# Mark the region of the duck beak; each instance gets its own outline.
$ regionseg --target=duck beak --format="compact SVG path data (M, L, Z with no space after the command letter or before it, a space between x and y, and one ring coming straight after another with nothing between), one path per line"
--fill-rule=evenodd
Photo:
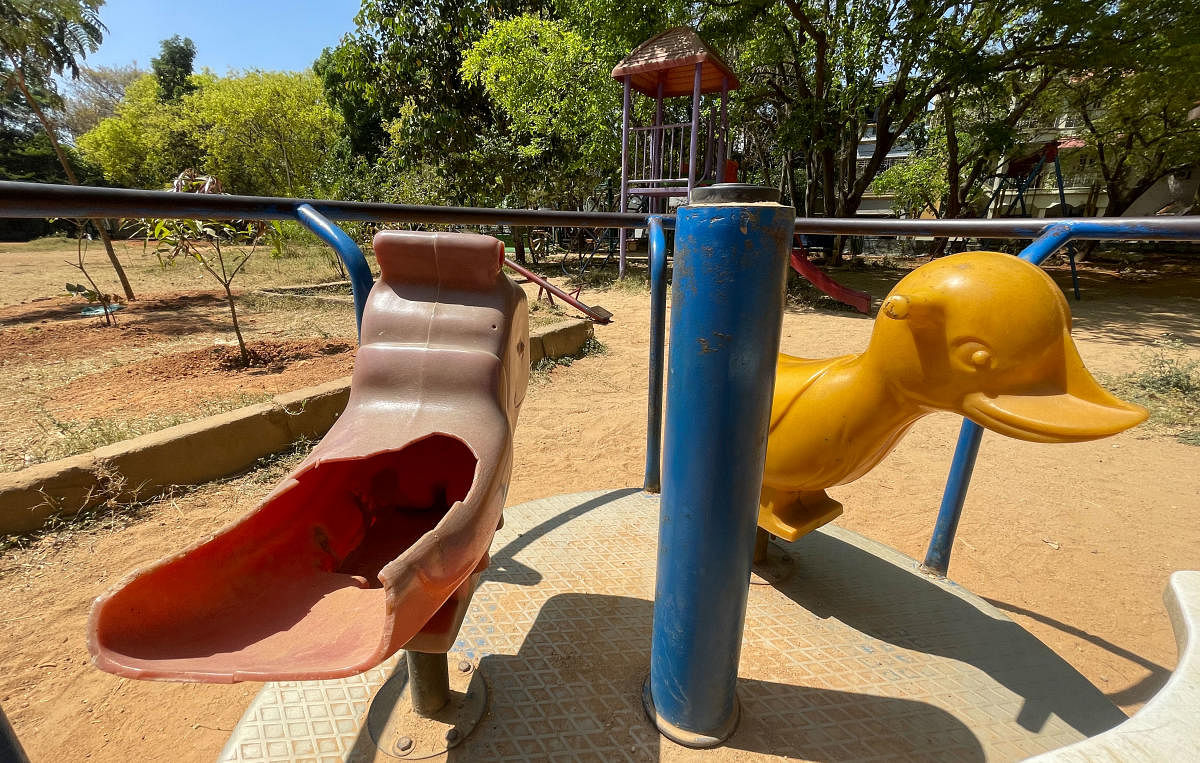
M1027 441L1048 443L1079 442L1111 436L1142 423L1149 415L1145 408L1119 399L1100 386L1086 369L1069 335L1064 331L1061 366L1045 376L1049 381L1025 389L995 394L980 392L968 394L962 402L965 415L982 426L1005 435Z

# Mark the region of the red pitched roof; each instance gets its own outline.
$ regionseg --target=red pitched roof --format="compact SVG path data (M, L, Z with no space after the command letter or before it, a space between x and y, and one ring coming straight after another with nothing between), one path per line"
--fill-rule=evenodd
M658 84L662 80L664 97L689 95L693 92L695 65L701 64L701 93L721 92L723 80L727 79L729 90L737 89L740 83L726 63L694 30L686 27L673 27L651 38L638 46L613 69L612 77L620 80L629 74L633 89L652 97L656 96Z

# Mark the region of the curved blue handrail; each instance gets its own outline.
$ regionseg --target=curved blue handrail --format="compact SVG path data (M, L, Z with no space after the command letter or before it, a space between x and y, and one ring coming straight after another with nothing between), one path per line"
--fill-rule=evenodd
M301 203L295 208L296 219L331 246L345 265L350 279L356 315L356 326L361 339L361 325L367 297L374 283L374 279L366 259L358 245L338 226L307 203Z

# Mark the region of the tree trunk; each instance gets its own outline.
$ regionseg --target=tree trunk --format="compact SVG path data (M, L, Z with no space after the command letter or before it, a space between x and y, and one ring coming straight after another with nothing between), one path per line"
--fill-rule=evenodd
M961 195L961 170L954 109L954 99L948 95L943 101L943 119L947 142L947 164L946 169L948 185L948 191L942 216L943 220L958 218L961 213L960 201ZM931 254L935 258L945 255L949 240L945 238L937 238Z
M249 367L250 363L250 358L247 347L241 332L236 310L234 298L228 283L223 283L224 288L231 313L232 323L239 345L242 363L244 367Z
M80 185L65 153L59 144L52 125L29 90L19 66L19 61L13 60L14 74L18 86L43 127L69 182L73 185ZM91 219L98 231L112 265L119 279L127 300L134 300L135 296L129 281L117 257L110 237L103 222L98 219Z
M518 226L514 226L510 229L512 230L515 253L515 257L518 264L527 265L526 255L524 243L524 238L526 234L527 228Z

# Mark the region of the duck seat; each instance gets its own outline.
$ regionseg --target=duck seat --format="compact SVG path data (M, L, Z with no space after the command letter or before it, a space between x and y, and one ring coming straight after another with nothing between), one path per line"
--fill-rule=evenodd
M373 241L382 275L367 298L347 409L309 456L254 509L210 538L133 573L94 602L89 625L89 646L96 666L124 677L212 682L301 680L342 677L372 668L400 649L441 653L452 647L499 525L511 471L513 434L528 379L528 321L524 292L501 273L504 246L493 237L452 233L382 232Z
M791 541L840 516L843 507L824 490L858 479L881 462L920 417L938 411L955 412L998 434L1032 442L1051 443L1081 442L1114 435L1146 420L1146 409L1115 397L1096 382L1084 365L1071 337L1071 315L1063 292L1038 265L998 252L970 252L944 257L918 267L902 279L883 302L864 353L820 360L778 356L758 522L764 531Z

